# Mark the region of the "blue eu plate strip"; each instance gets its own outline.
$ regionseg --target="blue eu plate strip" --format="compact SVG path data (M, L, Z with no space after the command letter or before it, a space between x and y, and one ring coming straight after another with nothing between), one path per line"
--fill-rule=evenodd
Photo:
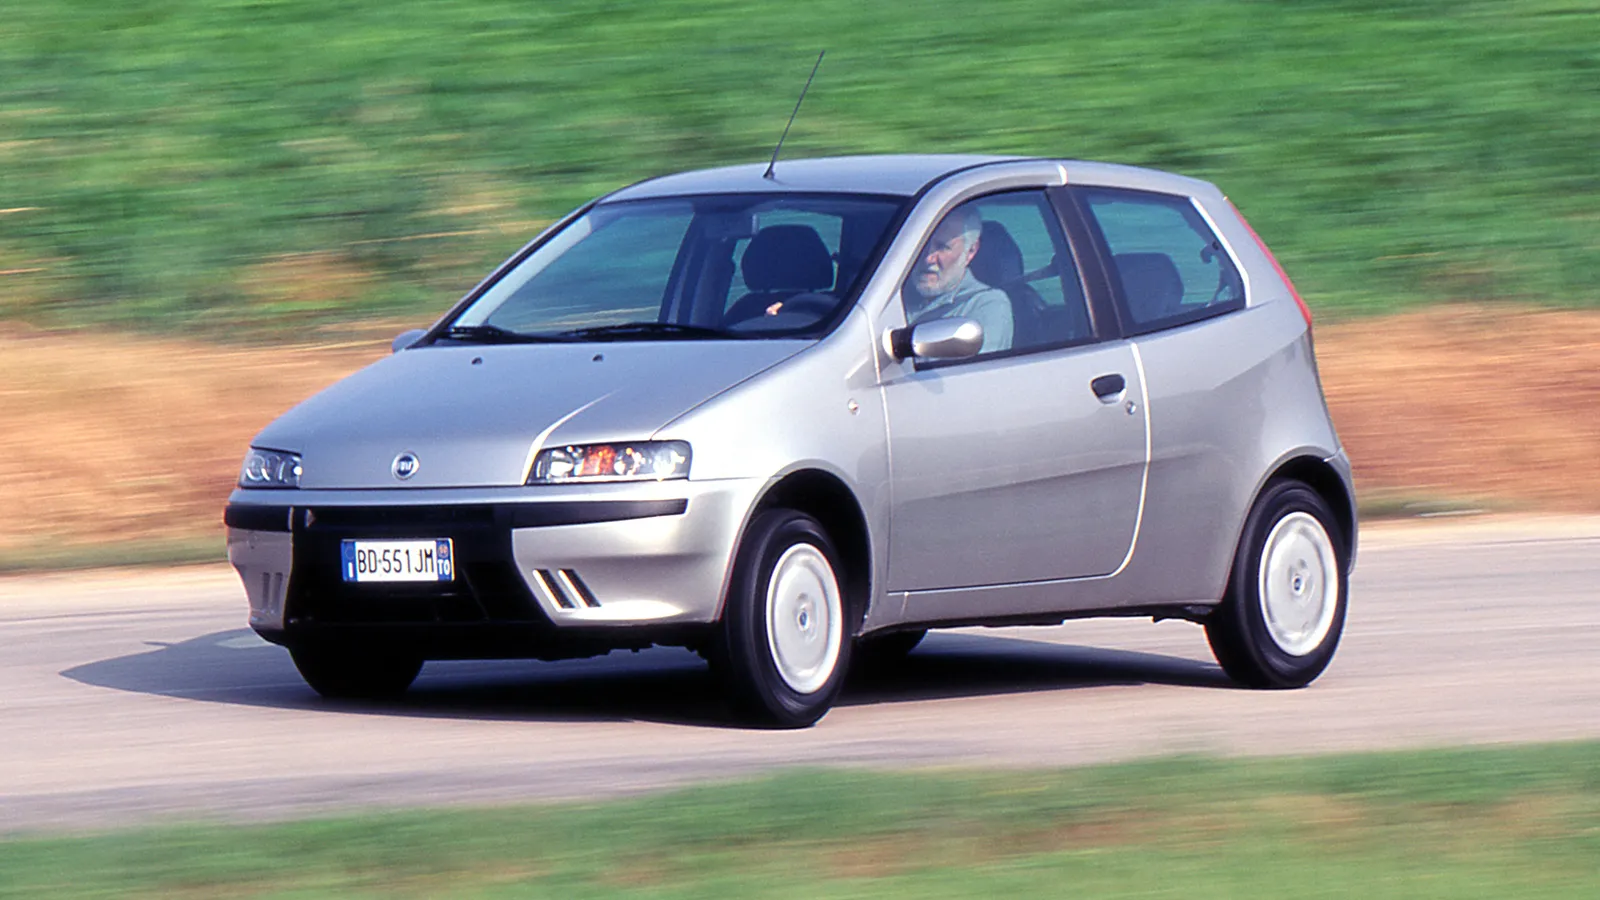
M437 539L436 562L438 581L449 581L453 579L453 561L451 555L451 543L449 539Z

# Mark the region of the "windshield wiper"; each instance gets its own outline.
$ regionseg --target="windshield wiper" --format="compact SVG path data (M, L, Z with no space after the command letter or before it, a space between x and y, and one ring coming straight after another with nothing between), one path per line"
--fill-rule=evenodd
M443 339L472 343L536 343L559 342L566 340L564 337L544 334L536 334L517 332L493 325L480 324L478 325L452 325L439 336Z
M561 337L584 339L623 339L640 336L679 339L728 338L743 339L745 334L709 327L666 322L631 322L576 329L559 333Z

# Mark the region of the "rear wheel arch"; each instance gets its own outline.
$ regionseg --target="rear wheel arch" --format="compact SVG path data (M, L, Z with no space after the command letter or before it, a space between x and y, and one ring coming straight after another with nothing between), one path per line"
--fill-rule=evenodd
M1331 509L1335 524L1341 533L1339 541L1351 571L1354 567L1356 523L1353 499L1338 472L1320 456L1302 452L1281 458L1277 465L1260 480L1244 505L1237 512L1238 517L1233 532L1233 549L1228 559L1229 573L1236 561L1237 549L1243 537L1250 513L1274 484L1283 481L1302 483L1318 494Z
M1305 484L1321 496L1330 508L1340 530L1346 560L1353 566L1355 551L1356 520L1353 498L1339 474L1328 462L1316 456L1302 455L1285 461L1265 480L1257 493L1258 497L1273 481L1290 480Z
M848 635L853 636L859 633L872 593L872 554L871 537L865 514L853 491L838 476L820 469L804 469L784 475L763 494L750 511L748 521L753 521L761 512L771 509L791 509L809 515L821 524L833 542L843 569L841 578L847 617Z

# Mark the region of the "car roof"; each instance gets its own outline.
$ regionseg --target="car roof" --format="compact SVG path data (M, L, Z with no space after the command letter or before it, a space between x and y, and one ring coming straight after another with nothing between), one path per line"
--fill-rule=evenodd
M935 154L906 154L902 155L868 155L779 160L770 179L763 176L768 166L763 162L676 173L649 179L618 190L604 198L605 202L702 194L783 192L848 193L914 196L932 183L956 173L1004 163L1041 162L1060 165L1067 181L1083 184L1113 184L1150 189L1192 192L1210 186L1205 182L1163 171L1119 164L997 155Z
M1026 158L989 155L924 154L920 155L871 155L779 160L771 180L763 177L768 165L764 162L669 174L641 182L611 194L606 200L623 200L713 193L799 192L803 191L861 193L912 196L932 182L960 170L993 163Z

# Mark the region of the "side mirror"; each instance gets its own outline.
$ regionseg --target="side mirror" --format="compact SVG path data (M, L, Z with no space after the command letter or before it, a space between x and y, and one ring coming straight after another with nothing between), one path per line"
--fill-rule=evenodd
M422 329L412 329L404 332L395 338L391 346L392 353L397 353L409 347L427 332Z
M886 333L886 345L891 355L898 360L910 358L933 359L958 359L974 356L981 350L984 338L982 326L976 320L960 317L936 319L912 326L892 330Z

